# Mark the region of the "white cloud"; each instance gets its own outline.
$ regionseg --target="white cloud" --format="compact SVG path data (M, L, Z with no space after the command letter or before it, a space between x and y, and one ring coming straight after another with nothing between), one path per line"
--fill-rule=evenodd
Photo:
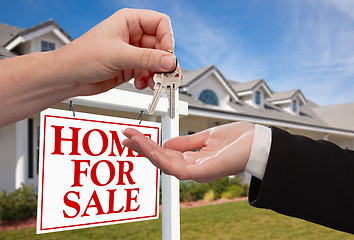
M354 19L354 1L350 0L324 0L327 4L331 4L332 5L342 12L346 14L353 19Z
M283 62L290 65L283 67L290 71L279 73L277 77L270 80L272 88L274 86L280 90L284 90L292 88L299 88L304 92L305 96L322 105L333 104L354 101L354 69L354 5L352 1L329 1L313 0L305 3L303 1L294 12L294 17L295 27L289 31L286 37L289 42L282 48L292 50L293 54L281 56L280 52L278 53Z

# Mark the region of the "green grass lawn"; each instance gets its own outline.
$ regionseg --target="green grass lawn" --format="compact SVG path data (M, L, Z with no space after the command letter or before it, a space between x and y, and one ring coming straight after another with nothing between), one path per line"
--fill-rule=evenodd
M333 240L338 239L343 240L350 239L354 239L354 235L348 234L333 230L301 220L280 215L271 211L254 208L248 205L247 201L237 202L184 209L181 210L181 239L184 240L200 239L204 240L209 239L213 240L222 239L251 239L261 240L265 239L274 240L303 240ZM24 240L31 239L51 239L80 240L95 239L103 240L122 239L126 240L153 239L161 239L161 219L157 220L130 223L84 229L37 235L34 228L19 230L6 231L0 232L0 239L19 239Z

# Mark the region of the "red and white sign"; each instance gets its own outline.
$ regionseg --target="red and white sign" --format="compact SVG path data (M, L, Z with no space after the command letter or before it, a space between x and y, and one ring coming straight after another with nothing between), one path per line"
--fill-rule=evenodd
M70 111L50 109L41 112L40 145L40 166L38 192L37 233L43 233L66 230L145 220L158 218L159 190L159 170L147 159L121 144L125 137L121 131L128 127L135 128L159 144L160 138L160 123L150 122L145 122L141 125L135 120L82 113L77 112L75 118Z

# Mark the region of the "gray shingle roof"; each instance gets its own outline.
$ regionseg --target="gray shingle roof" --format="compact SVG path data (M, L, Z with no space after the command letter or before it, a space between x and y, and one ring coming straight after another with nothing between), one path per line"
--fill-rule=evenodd
M3 59L13 57L18 55L14 53L10 51L9 51L5 48L1 46L0 47L0 60Z
M245 82L240 82L228 81L229 83L233 88L236 92L241 92L251 90L257 85L264 80L262 79L256 79L256 80Z
M200 69L191 71L191 70L186 69L182 69L183 74L182 87L185 86L189 85L190 83L194 81L199 77L205 73L210 69L214 67L214 65L211 65Z
M330 126L346 130L350 130L354 131L354 102L350 103L349 103L334 105L319 107L314 107L312 110L325 122Z
M194 107L201 109L212 111L221 112L226 112L237 115L259 118L264 119L275 120L287 122L307 125L321 127L329 127L326 123L319 118L316 114L312 112L311 108L303 107L299 115L293 115L271 104L266 103L264 108L255 108L245 103L241 102L233 103L229 101L229 106L231 106L234 111L230 110L223 110L218 107L213 106L204 104L200 102L191 102L192 96L185 97L186 94L181 94L180 100L184 99L189 103L189 107L193 108Z
M0 46L2 46L2 47L9 41L14 37L20 32L24 30L24 29L12 26L6 24L0 23Z
M271 102L273 101L277 101L281 100L290 99L300 90L298 89L294 89L292 90L281 92L274 92L270 98L267 100Z

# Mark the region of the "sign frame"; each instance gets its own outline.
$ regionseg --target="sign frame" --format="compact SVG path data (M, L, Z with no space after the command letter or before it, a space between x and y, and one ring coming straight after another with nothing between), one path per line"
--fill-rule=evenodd
M76 224L72 225L51 227L44 227L43 224L44 203L43 203L45 187L45 170L46 156L45 149L46 132L44 127L50 118L55 118L63 120L93 122L103 124L110 124L128 127L132 127L140 129L146 128L150 128L157 132L157 143L160 143L161 124L152 122L141 124L140 125L138 120L125 119L121 118L113 117L77 112L75 117L71 116L73 112L55 109L49 109L41 112L41 128L44 132L40 134L40 138L41 146L44 146L40 154L40 163L39 174L38 197L37 222L37 233L47 233L56 231L60 231L91 227L97 226L101 226L119 223L132 222L159 218L159 193L160 173L159 169L153 166L156 169L154 182L155 192L154 196L155 198L154 208L155 207L154 211L152 215L135 217L122 219L114 219L106 221L93 222ZM148 159L144 159L151 164ZM119 122L120 121L125 121L125 123ZM90 204L91 199L88 203Z

